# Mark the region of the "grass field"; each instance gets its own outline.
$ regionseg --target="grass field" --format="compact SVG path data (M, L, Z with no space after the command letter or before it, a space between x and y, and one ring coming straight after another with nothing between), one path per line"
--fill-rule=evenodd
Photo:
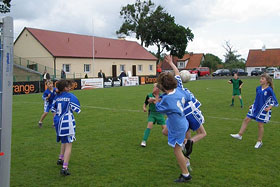
M13 96L12 160L11 165L11 186L175 186L173 180L179 176L180 170L173 153L173 149L167 145L167 138L162 135L160 126L154 126L145 148L140 147L140 143L147 124L147 114L142 111L142 106L147 93L151 92L152 84L135 87L123 87L103 89L73 91L80 101L82 112L76 116L77 130L76 135L77 141L73 143L72 155L69 165L71 176L64 177L60 176L60 167L56 165L61 144L56 143L56 137L55 130L51 128L52 122L51 115L47 116L42 129L38 128L37 123L43 111L43 103L40 94ZM196 186L280 186L280 160L279 156L280 144L280 112L279 108L273 108L271 123L265 125L265 131L263 140L264 144L261 149L254 149L258 132L256 121L250 123L242 141L235 140L228 135L232 133L237 133L248 110L248 106L253 103L255 96L255 89L259 84L259 79L244 79L244 86L242 91L245 107L241 110L239 100L236 98L234 107L230 107L231 102L232 86L227 84L227 80L201 80L185 84L196 96L202 103L202 110L206 120L205 126L207 137L194 145L191 162L193 170L192 175L193 179L190 183L183 185ZM274 81L276 94L280 101L280 81Z

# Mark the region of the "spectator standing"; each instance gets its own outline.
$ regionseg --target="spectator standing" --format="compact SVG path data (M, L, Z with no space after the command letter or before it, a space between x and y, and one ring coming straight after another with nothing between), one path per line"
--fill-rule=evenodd
M61 79L66 79L66 74L64 70L62 68L61 73Z

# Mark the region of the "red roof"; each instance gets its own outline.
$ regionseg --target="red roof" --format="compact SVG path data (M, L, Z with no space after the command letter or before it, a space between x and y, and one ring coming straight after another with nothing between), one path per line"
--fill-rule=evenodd
M256 50L249 50L248 59L247 57L246 67L276 67L280 66L280 49L267 49L263 51L260 49Z
M183 69L191 69L195 68L200 67L201 62L204 54L202 53L198 53L196 54L192 53L188 53L184 55L183 58L179 59L177 58L179 57L173 57L173 62L177 67L177 62L180 61L184 61L188 60L187 66ZM166 63L162 63L162 69L165 70L169 70L173 69L169 66L170 65Z
M114 59L126 59L149 60L157 60L157 58L150 53L143 47L135 41L130 41L98 37L60 32L51 31L31 28L26 28L46 49L55 57L64 57L87 58L93 58L93 50L92 46L94 41L94 49L95 53L94 58Z

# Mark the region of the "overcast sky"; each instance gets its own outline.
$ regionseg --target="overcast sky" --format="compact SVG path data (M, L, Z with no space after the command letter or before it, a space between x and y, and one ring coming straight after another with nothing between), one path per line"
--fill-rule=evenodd
M152 0L157 5L162 5L170 14L174 16L177 23L190 28L194 34L194 41L190 42L186 50L196 53L212 53L223 59L225 51L223 44L228 40L243 58L247 59L249 49L261 49L264 44L268 48L280 48L280 11L279 0L268 0L264 1L256 0ZM121 7L135 2L135 0L12 0L11 5L11 13L7 14L14 18L15 37L18 36L24 27L30 27L49 30L82 34L99 36L113 38L117 37L115 33L123 22L119 15ZM149 50L156 50L152 46Z

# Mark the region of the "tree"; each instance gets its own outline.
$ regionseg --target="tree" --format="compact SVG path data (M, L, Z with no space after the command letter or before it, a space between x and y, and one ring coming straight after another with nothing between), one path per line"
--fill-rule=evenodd
M141 0L135 0L137 1L133 4L129 4L126 6L122 7L122 8L120 12L121 17L124 19L124 22L116 33L119 35L130 35L134 33L136 34L136 38L140 39L141 43L142 47L144 42L142 38L142 37L145 31L145 28L143 27L143 23L147 17L151 15L151 14L154 10L154 3L151 2L151 0L141 2Z
M209 67L210 70L215 71L217 68L218 64L222 64L222 61L219 57L209 53L208 53L204 56L204 60L202 64L203 67Z
M147 17L144 23L146 28L145 35L143 35L144 42L146 47L153 45L157 46L157 53L156 55L159 60L161 53L165 50L170 52L170 54L178 57L182 58L185 53L185 50L189 41L192 41L194 36L190 29L182 26L175 23L174 17L169 14L160 6L158 6L151 16Z
M121 33L127 35L131 35L131 33L136 33L136 38L141 40L141 45L147 47L154 45L157 47L157 51L156 56L158 59L158 63L161 56L161 54L164 50L168 51L172 55L178 56L180 59L185 54L185 50L189 41L192 41L194 36L191 30L175 23L174 17L169 14L165 11L163 7L158 6L154 10L154 4L150 1L146 1L142 2L139 0L137 0L135 4L126 6L122 8L121 14L125 20L119 31L116 32L119 34Z
M224 63L225 68L230 69L239 68L244 69L245 67L245 59L241 58L240 59L241 55L236 53L239 53L235 50L233 50L233 46L230 43L230 41L226 41L224 46L223 44L223 46L226 51L226 54L224 55L225 59L225 65Z
M3 2L2 0L3 4L0 4L0 13L6 13L10 12L11 3L10 5L11 0L3 0Z

